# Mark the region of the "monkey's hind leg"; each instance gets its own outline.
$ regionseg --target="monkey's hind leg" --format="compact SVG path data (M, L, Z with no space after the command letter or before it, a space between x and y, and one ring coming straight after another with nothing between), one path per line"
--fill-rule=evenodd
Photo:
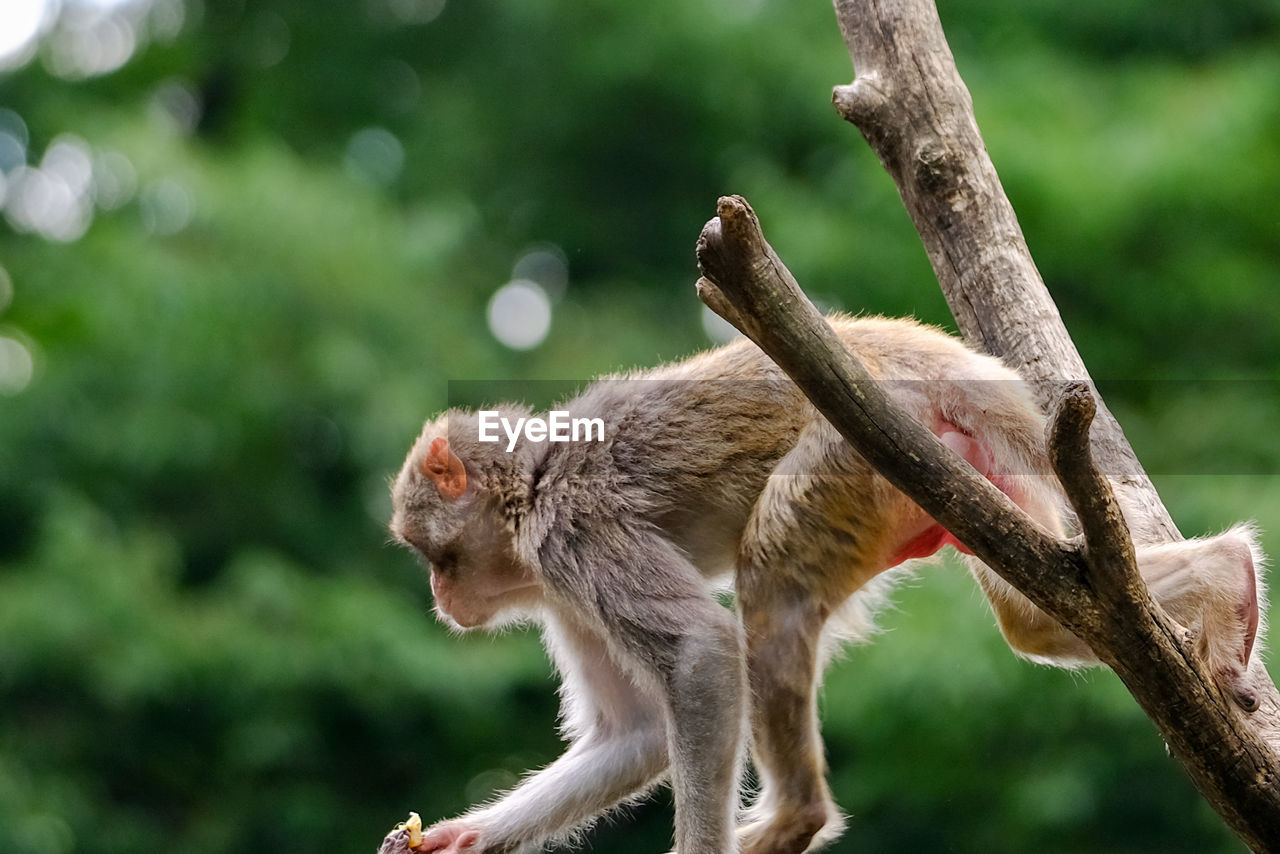
M1239 526L1217 536L1142 547L1137 550L1138 566L1151 594L1176 621L1193 630L1199 650L1208 661L1220 686L1229 692L1242 708L1252 711L1259 705L1246 674L1258 657L1256 646L1265 633L1266 595L1261 570L1265 560L1251 527ZM1020 655L1042 663L1068 667L1099 663L1089 647L975 558L969 558L970 566L990 601L1002 631L1011 647Z
M815 836L838 816L825 780L826 768L815 709L816 672L826 608L805 599L800 590L776 591L791 600L785 607L765 604L753 593L748 593L743 601L743 618L747 634L748 669L753 701L751 716L755 764L763 788L751 812L752 821L742 829L743 854L798 854L806 849Z
M824 627L843 602L875 573L859 570L866 564L865 521L878 515L872 474L860 457L838 460L853 467L839 474L812 474L816 467L832 472L831 447L812 435L781 462L755 507L741 547L737 575L738 604L745 631L752 710L753 755L761 790L739 833L745 854L798 854L839 834L843 822L830 794L816 708L816 694L824 659Z

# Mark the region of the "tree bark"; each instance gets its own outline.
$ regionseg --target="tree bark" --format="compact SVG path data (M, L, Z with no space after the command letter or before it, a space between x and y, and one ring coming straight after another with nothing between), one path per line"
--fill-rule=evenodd
M986 150L974 116L971 97L956 68L932 0L835 0L837 17L857 73L854 83L834 88L833 103L840 114L860 129L894 180L922 240L947 302L965 338L1019 370L1035 390L1046 411L1063 379L1091 380L1033 261L1015 215ZM1115 419L1099 399L1099 416L1093 429L1094 448L1101 467L1124 495L1124 505L1143 511L1130 514L1133 539L1142 545L1182 538Z

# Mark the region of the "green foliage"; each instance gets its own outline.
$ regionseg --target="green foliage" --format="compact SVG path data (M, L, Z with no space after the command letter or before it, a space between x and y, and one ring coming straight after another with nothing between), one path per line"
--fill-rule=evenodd
M671 358L703 346L691 245L721 192L746 194L799 280L831 306L947 321L946 309L894 188L862 141L826 105L829 89L852 74L828 7L771 0L436 2L428 0L266 0L193 4L176 39L153 41L117 72L71 84L36 63L0 77L0 103L26 120L33 166L61 133L129 159L138 185L70 244L0 228L0 338L18 342L35 364L29 384L10 396L0 358L0 852L147 851L178 845L204 852L367 850L411 808L431 819L454 813L556 755L554 681L533 637L450 638L429 618L429 593L411 558L386 546L386 482L425 416L447 404L449 380L554 380L562 388L604 371ZM994 157L1040 266L1082 350L1185 532L1212 531L1247 516L1277 527L1277 412L1280 119L1273 92L1280 67L1275 9L1268 3L979 2L940 6ZM1235 852L1240 848L1194 793L1115 679L1032 668L1006 652L973 585L949 567L904 590L885 636L838 664L823 693L834 790L853 820L841 851ZM546 342L528 353L504 349L486 328L485 305L528 247L549 242L565 254L570 276ZM663 851L670 809L661 795L629 824L596 830L596 851Z

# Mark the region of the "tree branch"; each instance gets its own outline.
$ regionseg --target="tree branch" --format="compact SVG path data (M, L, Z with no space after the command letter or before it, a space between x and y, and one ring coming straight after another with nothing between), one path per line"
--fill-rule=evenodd
M1140 577L1122 514L1105 476L1094 462L1088 437L1096 403L1086 383L1070 384L1054 412L1049 437L1051 458L1084 530L1083 545L1051 536L886 395L855 356L844 347L767 242L751 207L739 196L719 199L718 216L704 227L696 248L704 276L697 284L702 299L754 341L787 372L818 409L875 468L1032 601L1087 642L1099 657L1113 668L1164 735L1170 747L1214 807L1256 851L1280 851L1280 771L1276 753L1280 732L1273 710L1249 716L1226 698L1193 650L1186 630L1176 625L1150 597Z
M972 99L956 68L932 0L835 0L836 14L858 76L851 85L835 87L832 100L838 112L862 132L895 182L927 252L943 292L964 336L980 349L1002 358L1031 384L1043 409L1048 412L1057 386L1066 378L1093 383L1037 270L1016 217L988 155L973 113ZM1115 419L1099 399L1099 416L1093 430L1094 448L1101 467L1124 495L1124 507L1138 509L1128 520L1136 543L1145 544L1182 539Z
M1063 389L1048 430L1047 444L1050 461L1080 524L1100 597L1115 603L1145 606L1147 602L1146 590L1136 570L1136 555L1128 529L1110 483L1095 464L1090 439L1090 428L1097 410L1097 403L1087 384L1073 381Z

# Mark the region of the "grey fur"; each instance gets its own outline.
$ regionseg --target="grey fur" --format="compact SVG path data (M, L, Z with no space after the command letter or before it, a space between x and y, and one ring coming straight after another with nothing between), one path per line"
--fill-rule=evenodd
M842 823L827 788L813 694L834 642L870 631L870 606L885 600L887 569L931 520L874 472L813 409L787 376L745 339L672 365L599 380L559 409L605 422L604 442L495 444L479 442L477 414L454 408L424 427L393 487L393 534L434 561L432 583L441 617L460 626L489 626L531 617L538 620L563 682L563 729L572 742L565 755L496 801L427 831L428 851L460 854L459 834L478 835L469 853L513 851L566 837L599 813L652 787L668 768L676 799L676 842L681 854L797 854L834 836ZM1017 374L935 329L900 319L832 317L835 330L908 411L931 428L973 438L991 456L990 476L1045 528L1062 533L1062 499L1045 461L1042 418ZM1156 594L1180 617L1214 623L1209 652L1229 680L1239 673L1242 634L1233 615L1261 560L1251 528L1238 528L1213 540L1196 541L1138 556ZM1067 666L1093 662L1092 652L980 563L971 564L1011 645L1028 656ZM755 759L763 787L742 830L733 830L749 696ZM442 437L466 469L466 489L459 497L445 497L421 464ZM710 582L733 571L742 626L714 598ZM531 415L527 408L503 407L509 420Z

